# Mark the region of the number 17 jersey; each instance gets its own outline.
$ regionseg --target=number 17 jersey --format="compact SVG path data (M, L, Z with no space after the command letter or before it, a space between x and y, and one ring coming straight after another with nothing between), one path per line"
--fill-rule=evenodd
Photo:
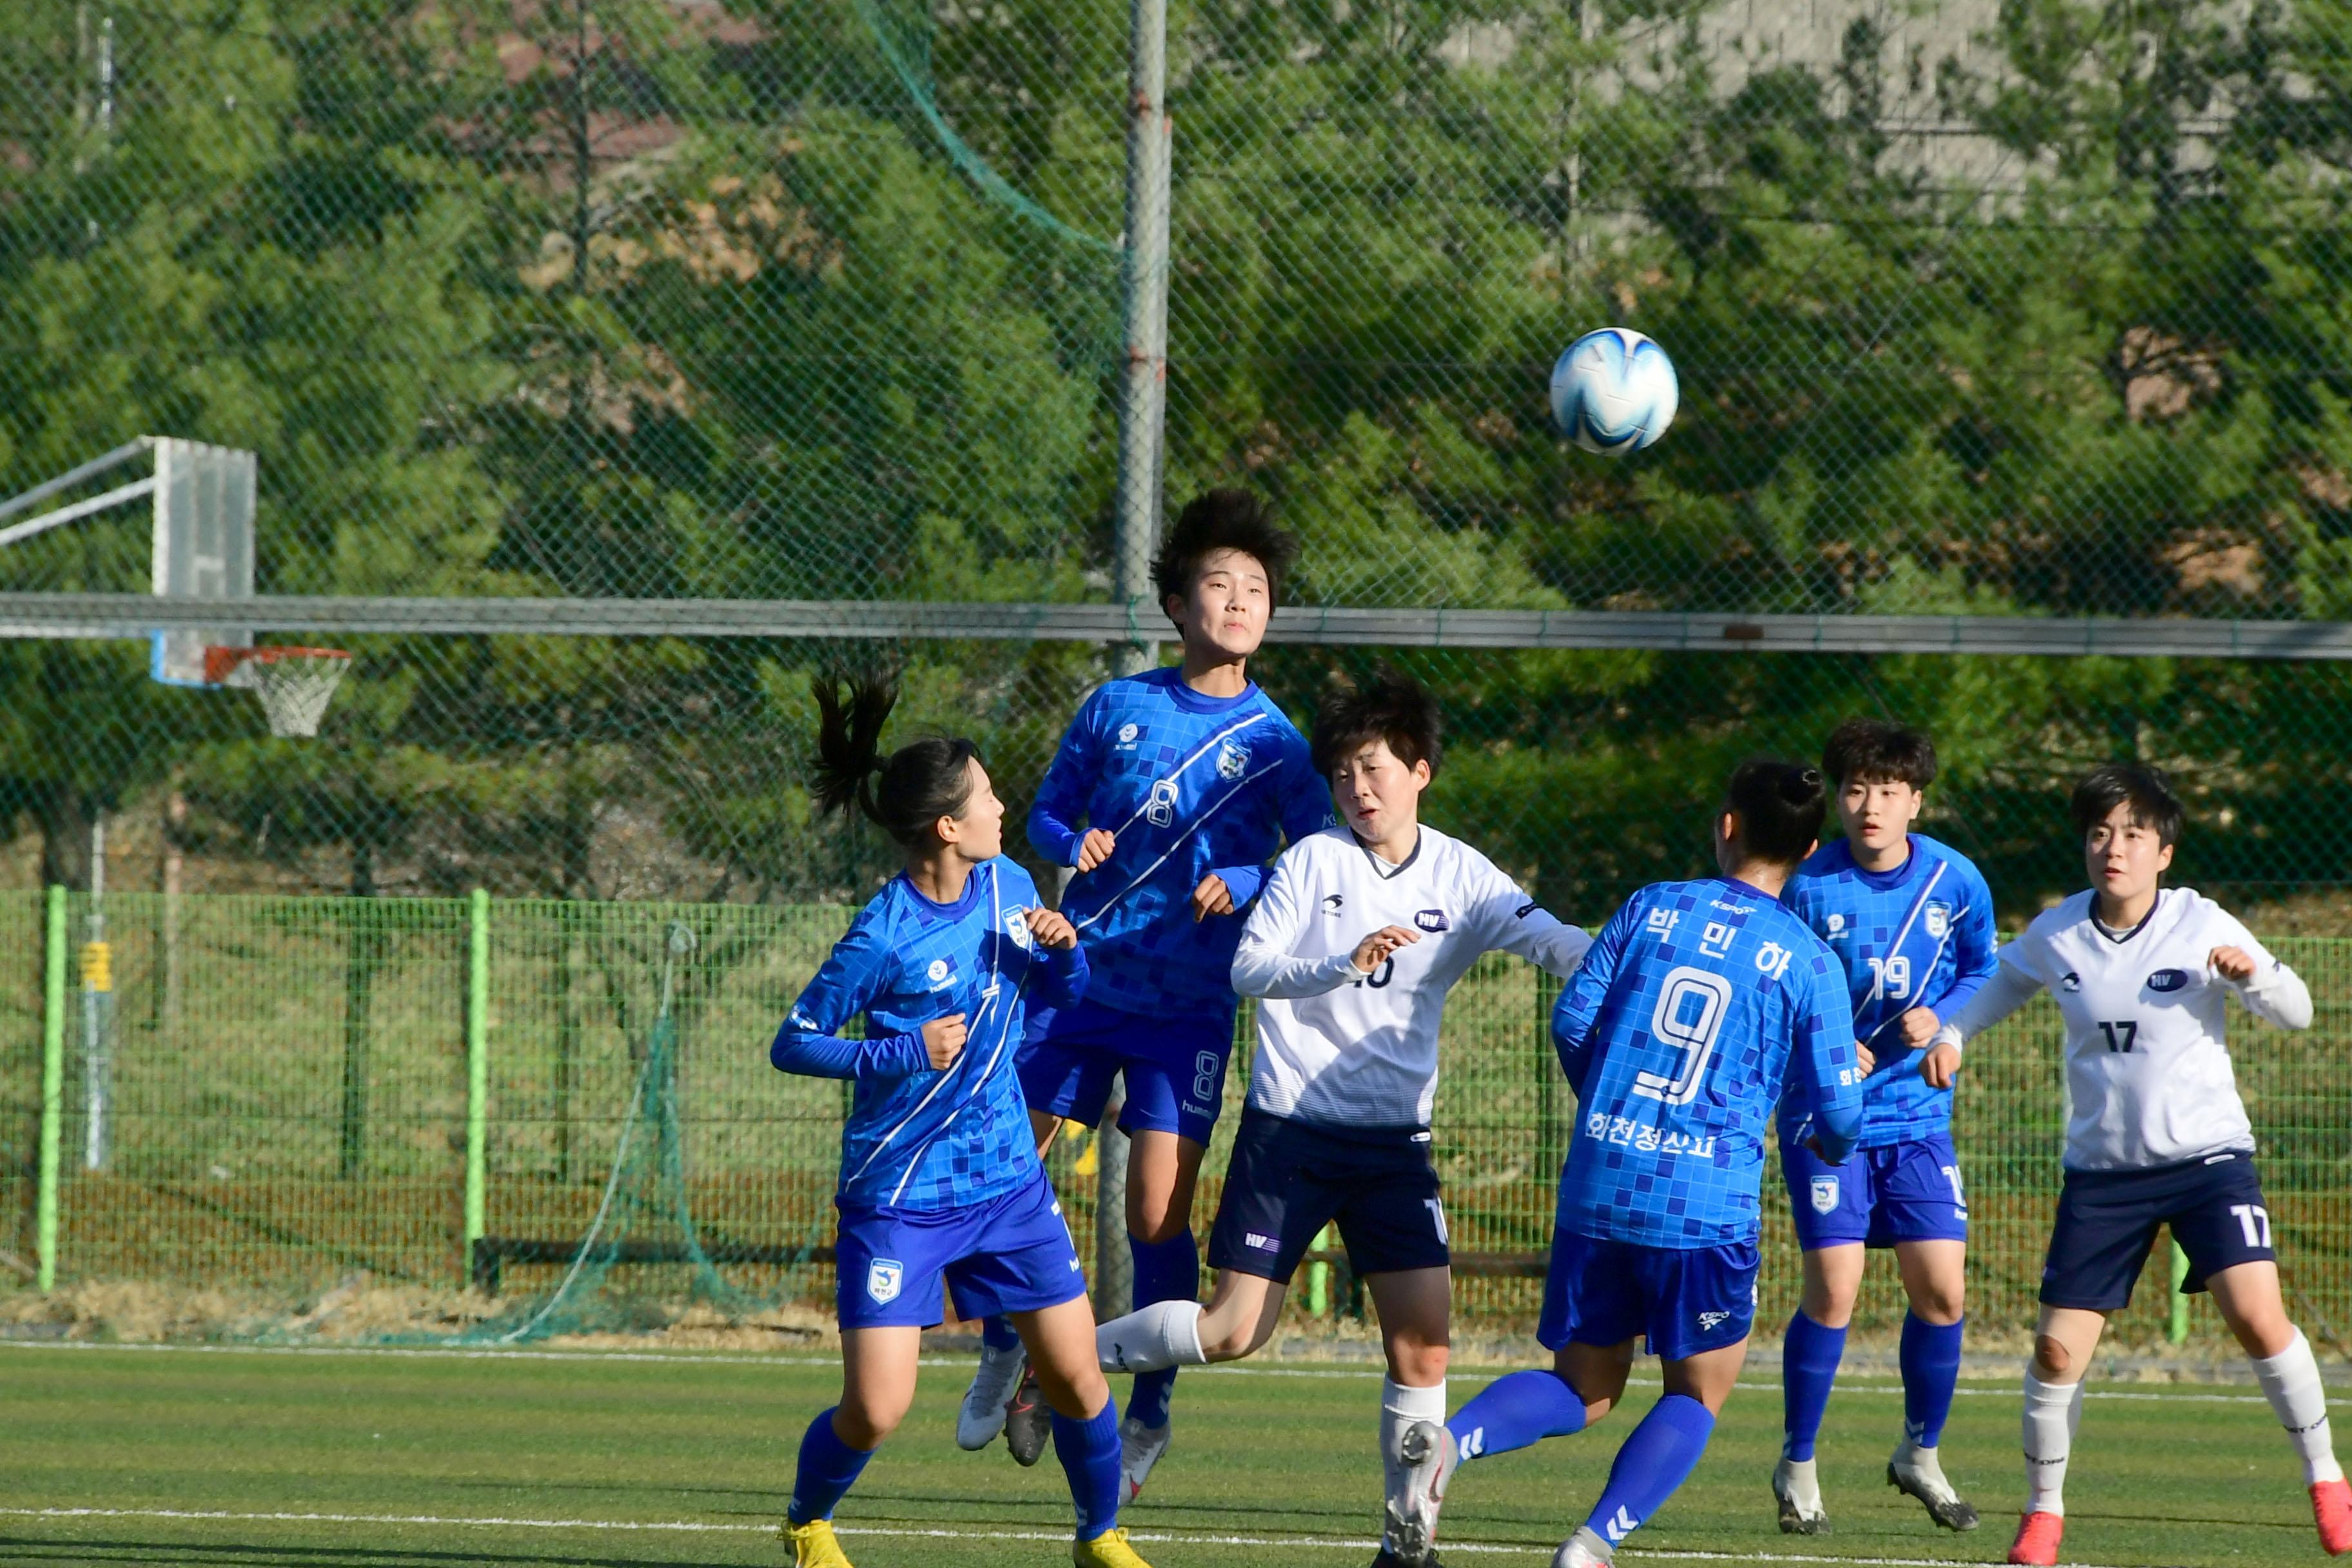
M1766 1130L1784 1089L1811 1110L1825 1157L1844 1160L1861 1124L1862 1104L1845 974L1830 948L1777 900L1738 881L1722 878L1649 886L1613 916L1559 1000L1552 1024L1554 1042L1579 1101L1575 1133L1560 1180L1558 1225L1585 1237L1679 1250L1756 1239Z

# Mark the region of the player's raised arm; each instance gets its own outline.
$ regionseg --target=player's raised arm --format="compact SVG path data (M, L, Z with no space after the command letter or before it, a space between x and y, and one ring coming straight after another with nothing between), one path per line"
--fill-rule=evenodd
M1580 1099L1601 1010L1624 956L1625 949L1640 920L1642 900L1639 894L1620 909L1588 949L1555 1005L1551 1024L1552 1040L1565 1076Z
M1328 779L1319 773L1303 743L1290 743L1276 765L1276 795L1285 845L1297 845L1312 835L1336 826ZM1239 863L1213 868L1209 877L1222 883L1227 900L1222 910L1213 909L1204 912L1233 912L1247 908L1259 896L1271 872L1265 864Z
M2208 963L2253 1016L2275 1026L2299 1030L2311 1026L2315 1008L2306 983L2292 969L2271 953L2232 917L2224 917L2225 924L2220 934L2229 939L2215 946L2208 957Z
M1039 789L1027 820L1027 834L1034 847L1053 865L1088 870L1109 854L1110 845L1092 842L1111 839L1114 830L1096 823L1084 834L1076 825L1087 816L1089 792L1100 771L1097 723L1101 703L1099 688L1083 704L1065 733ZM1100 850L1089 858L1085 852L1090 847Z
M1595 939L1582 928L1561 921L1490 863L1482 862L1467 900L1477 912L1478 928L1486 949L1509 952L1564 980L1575 973Z
M837 1032L866 1007L880 972L881 945L870 922L861 920L837 942L822 967L790 1009L771 1047L771 1061L775 1069L798 1075L878 1082L908 1077L934 1065L922 1030L873 1039L850 1039ZM961 1026L961 1015L955 1015L952 1025Z
M1231 970L1231 981L1237 994L1266 998L1300 999L1324 994L1360 979L1397 946L1418 937L1393 926L1370 935L1352 951L1341 951L1318 959L1298 955L1294 950L1305 924L1312 900L1302 896L1294 861L1287 857L1277 863L1246 923ZM1369 967L1359 963L1369 945L1378 943L1388 939Z
M1816 1148L1823 1160L1835 1165L1849 1158L1862 1132L1864 1100L1852 1008L1841 970L1834 956L1823 947L1816 954L1799 953L1790 960L1793 1035L1791 1060L1797 1064L1811 1109L1811 1124Z
M1041 907L1025 910L1024 918L1036 944L1038 967L1030 999L1034 1005L1058 1010L1076 1005L1083 997L1090 975L1087 962L1073 924L1062 913Z
M1967 1039L2000 1023L2018 1010L2043 988L2043 982L2008 956L2005 949L1995 972L1957 1012L1947 1016L1936 1034L1919 1069L1928 1083L1938 1089L1950 1087Z

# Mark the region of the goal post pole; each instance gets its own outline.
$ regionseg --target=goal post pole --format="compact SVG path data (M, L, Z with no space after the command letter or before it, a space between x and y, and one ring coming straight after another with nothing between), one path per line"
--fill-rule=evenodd
M468 924L468 959L466 1012L467 1081L464 1215L464 1255L461 1279L471 1280L475 1246L486 1234L488 1081L488 993L489 978L489 899L486 889L478 888L471 894Z

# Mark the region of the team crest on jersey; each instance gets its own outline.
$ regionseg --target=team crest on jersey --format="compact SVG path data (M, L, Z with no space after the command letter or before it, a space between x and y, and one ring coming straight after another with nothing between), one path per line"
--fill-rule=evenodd
M1415 912L1413 921L1416 928L1423 932L1439 933L1450 930L1450 922L1444 910L1436 909L1425 909Z
M926 972L928 979L934 986L944 983L950 978L950 965L945 958L932 960Z
M1932 901L1926 905L1924 912L1924 923L1927 933L1932 939L1942 940L1949 931L1951 911L1949 906L1939 901Z
M1811 1179L1810 1194L1812 1207L1818 1214L1826 1215L1833 1212L1838 1207L1840 1178L1832 1176L1816 1176Z
M869 1262L866 1289L870 1299L878 1304L888 1304L899 1296L903 1283L903 1265L898 1259L875 1258Z
M1221 747L1217 761L1217 771L1221 778L1228 780L1240 779L1247 769L1249 755L1245 749L1231 742L1227 742Z
M1344 907L1344 894L1334 892L1325 896L1322 900L1322 911L1328 915L1339 915Z
M2062 991L2071 994L2079 993L2082 987L2082 981L2078 973L2069 972L2060 981L2059 987Z
M1025 951L1032 950L1032 935L1023 911L1017 910L1007 912L1004 921L1006 931L1015 945Z
M2189 973L2179 968L2167 968L2153 973L2147 979L2147 989L2159 994L2175 992L2186 988L2189 980Z

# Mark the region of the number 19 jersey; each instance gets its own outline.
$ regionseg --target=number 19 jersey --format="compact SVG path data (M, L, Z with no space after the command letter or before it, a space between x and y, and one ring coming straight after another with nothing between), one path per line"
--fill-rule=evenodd
M1653 884L1626 903L1610 921L1559 999L1551 1025L1556 1047L1579 1100L1577 1125L1560 1180L1558 1225L1589 1237L1684 1250L1756 1239L1766 1130L1784 1089L1809 1107L1825 1156L1843 1161L1850 1152L1863 1116L1853 1021L1843 970L1827 945L1777 900L1734 879Z

